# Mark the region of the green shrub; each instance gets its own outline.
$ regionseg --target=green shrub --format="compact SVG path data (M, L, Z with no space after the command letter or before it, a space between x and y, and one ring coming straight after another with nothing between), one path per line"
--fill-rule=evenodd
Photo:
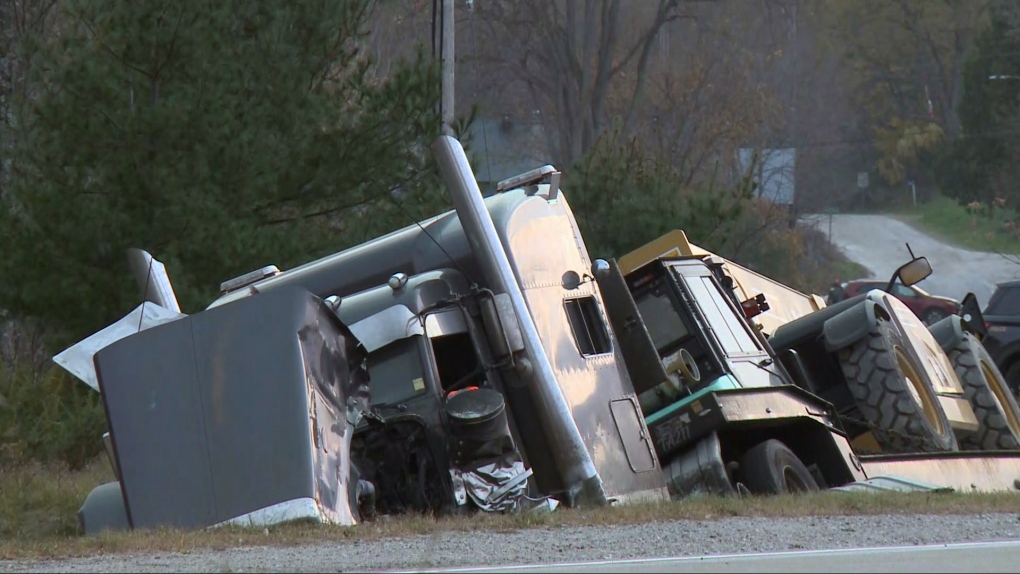
M99 394L51 363L39 372L24 363L0 365L0 463L7 465L31 461L64 463L72 470L81 468L103 450L101 437L108 427Z

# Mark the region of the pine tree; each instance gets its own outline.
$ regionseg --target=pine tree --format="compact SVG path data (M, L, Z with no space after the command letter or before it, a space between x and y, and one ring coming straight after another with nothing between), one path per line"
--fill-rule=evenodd
M1019 174L1014 167L1016 156L1020 149L1020 35L1018 12L1013 2L999 2L991 3L990 22L978 37L964 70L964 92L958 109L963 133L952 144L947 158L940 158L936 165L941 185L946 192L962 202L979 201L994 207L996 196L1009 200L1014 207L1020 205L1020 192L1014 189Z
M123 315L140 301L124 255L129 247L144 247L165 263L185 311L196 312L211 300L221 280L273 263L286 268L409 222L408 213L393 207L395 189L405 202L418 203L414 217L434 213L437 195L427 147L439 130L437 69L423 55L395 69L387 78L374 78L372 64L361 51L371 0L308 1L304 0L226 1L96 0L63 3L57 38L26 38L23 52L33 58L30 96L16 101L12 180L0 211L3 257L0 262L0 306L17 315L37 317L64 335L60 343L86 335Z

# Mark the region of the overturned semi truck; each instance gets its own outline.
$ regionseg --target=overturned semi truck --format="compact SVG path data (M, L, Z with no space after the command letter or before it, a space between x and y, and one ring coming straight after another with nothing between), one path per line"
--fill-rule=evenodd
M669 304L684 318L693 343L662 354L654 343L661 326L644 320L635 303L636 292L613 262L592 261L551 165L501 183L493 196L483 198L458 141L444 136L432 145L456 210L285 272L270 266L222 284L222 294L204 310L188 317L176 312L169 281L156 261L136 251L138 276L147 300L137 313L67 351L63 363L86 380L93 375L109 420L108 451L119 480L93 490L80 511L85 531L167 525L198 529L227 523L261 525L299 518L352 525L376 513L495 511L620 503L705 492L767 492L842 486L901 469L898 460L868 467L854 451L831 403L799 385L702 259L676 261L692 279ZM949 461L920 457L905 464L940 469L957 478L980 463L977 459ZM997 490L1018 462L1006 455L983 488ZM804 467L800 482L782 480L792 466Z
M433 147L457 209L284 273L271 266L223 284L223 294L201 313L167 320L94 351L95 376L109 416L109 451L119 479L87 500L81 515L87 532L119 524L135 527L162 524L202 528L229 521L256 524L294 516L344 523L356 523L362 510L384 512L408 510L456 511L469 507L504 509L546 501L577 505L665 497L668 493L632 385L606 322L590 260L568 204L558 192L559 173L549 167L524 175L484 202L458 141L442 137ZM314 364L333 378L330 418L320 419L311 399L282 404L279 393L312 394L311 366L298 332L313 332L296 319L283 322L273 303L300 299L309 307L298 314L347 334L346 369ZM295 494L276 491L275 480L258 462L287 451L273 471L329 456L330 482L309 472ZM238 418L270 434L289 416L294 441L285 446L260 435L248 441ZM343 449L333 452L318 439L325 429L342 438ZM220 489L248 501L219 511ZM250 402L246 381L253 377L265 385L249 387L260 402ZM263 490L261 497L238 491L239 483ZM324 512L341 498L346 514ZM150 285L152 266L136 265ZM234 420L217 408L239 409ZM150 294L146 305L159 305L161 297ZM255 460L242 454L250 449L261 453ZM222 340L237 344L227 354ZM278 367L281 361L293 366L288 373Z

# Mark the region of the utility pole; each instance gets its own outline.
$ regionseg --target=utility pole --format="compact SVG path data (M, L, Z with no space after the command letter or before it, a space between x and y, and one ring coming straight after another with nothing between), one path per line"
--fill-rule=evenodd
M455 62L455 0L442 0L442 44L441 48L442 66L442 95L441 99L442 125L443 134L453 136L454 108L454 98L455 84L454 80Z

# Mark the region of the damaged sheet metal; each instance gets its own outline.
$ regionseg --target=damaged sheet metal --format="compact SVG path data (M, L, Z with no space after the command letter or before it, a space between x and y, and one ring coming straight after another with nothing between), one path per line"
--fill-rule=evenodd
M368 375L364 368L364 350L350 331L321 300L303 289L287 288L243 300L154 327L118 341L95 353L95 365L106 410L129 523L133 528L166 526L199 528L229 523L262 525L303 518L346 525L358 522L358 477L348 461L352 431L368 406Z
M149 328L185 317L184 315L151 302L144 302L121 319L54 356L53 361L94 389L99 390L94 364L94 356L98 351L115 342Z
M520 504L527 490L527 480L532 474L531 469L525 470L524 463L517 457L504 457L499 460L482 465L473 470L462 472L460 477L463 482L467 494L474 504L483 510L490 512L504 512L521 510Z

